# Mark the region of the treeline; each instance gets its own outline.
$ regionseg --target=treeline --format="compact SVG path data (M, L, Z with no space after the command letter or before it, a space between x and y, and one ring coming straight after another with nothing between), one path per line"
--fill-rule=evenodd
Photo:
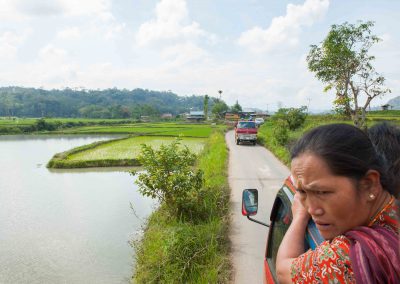
M96 118L130 118L137 119L143 116L159 116L164 113L170 113L175 116L188 111L191 109L198 110L203 110L204 104L204 96L200 96L192 95L183 97L169 91L155 91L140 89L129 90L125 89L85 90L74 90L70 88L48 90L32 88L14 87L0 87L0 116L21 117L67 117ZM214 103L211 99L209 104L210 110Z
M25 134L35 132L48 131L52 131L66 129L76 127L90 126L99 125L108 125L106 126L115 125L126 124L134 122L131 120L116 120L108 121L110 120L98 121L52 121L42 118L35 120L35 122L31 124L24 124L18 125L20 124L6 125L0 125L0 134Z

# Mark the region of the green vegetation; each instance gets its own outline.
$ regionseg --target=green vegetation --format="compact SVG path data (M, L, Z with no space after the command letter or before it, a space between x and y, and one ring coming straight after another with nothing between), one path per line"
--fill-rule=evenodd
M83 127L72 129L62 131L62 133L75 134L95 134L99 133L106 134L114 134L118 133L123 134L148 135L165 136L171 136L200 137L208 137L211 132L213 127L224 127L222 126L212 126L208 124L201 124L179 123L137 123L133 124L115 125L111 127L105 126L95 126Z
M140 153L141 145L146 144L158 149L161 145L173 142L175 138L171 137L153 137L141 136L139 137L127 137L113 140L97 142L70 150L65 152L56 154L50 161L47 166L50 168L73 168L96 167L127 166L139 166L140 162L136 159ZM186 146L194 152L197 153L201 151L205 142L205 140L201 138L186 138L182 140L182 144Z
M10 118L2 117L0 120L0 134L23 134L36 132L39 133L75 133L69 129L73 128L73 129L86 126L91 126L95 125L99 127L104 127L104 125L108 125L108 129L116 125L123 125L128 123L132 123L132 120L110 119L105 120L103 119L85 119L63 118L45 118L47 119L23 118L23 119L15 117Z
M138 175L138 179L134 182L139 185L139 191L142 195L157 199L158 203L164 205L170 215L180 219L194 221L200 218L207 215L205 211L201 214L198 209L202 209L203 198L204 192L201 191L204 182L203 177L203 173L200 169L192 170L193 165L196 160L196 154L192 153L187 146L181 147L180 141L177 139L168 145L163 144L157 150L148 145L142 145L142 149L138 159L145 171L138 173L133 173Z
M308 115L301 126L295 130L290 130L286 122L283 123L284 119L277 117L270 119L259 128L258 142L270 150L279 159L284 163L289 166L290 162L290 150L295 141L301 137L305 131L320 125L336 123L342 123L353 124L352 120L339 115ZM400 111L392 110L382 111L369 112L367 117L366 124L369 127L381 121L388 121L400 125ZM282 113L278 113L279 117Z
M368 112L367 117L367 121L371 122L384 121L391 121L394 123L399 123L400 121L400 110L388 110L384 111L374 111Z
M160 120L160 115L164 113L168 113L172 114L174 119L177 115L187 112L190 108L201 110L203 107L204 96L180 96L168 91L163 92L139 89L130 90L124 89L120 90L115 88L102 90L75 90L68 88L60 90L55 89L49 90L31 88L13 87L0 87L0 116L17 117L69 117L100 118L104 119L127 118L138 119L142 116ZM210 101L211 108L214 101Z
M36 119L4 118L0 118L0 134L16 134L38 132L38 133L67 134L124 134L147 135L178 136L180 135L188 137L208 137L214 127L224 127L222 126L212 126L208 124L197 124L181 122L179 123L174 122L144 123L136 123L131 120L111 119L74 119L70 118Z
M225 283L229 281L230 273L228 235L229 189L227 185L227 150L225 144L224 135L221 131L217 131L211 135L205 148L201 154L196 169L203 171L204 183L199 191L191 190L189 203L193 206L191 212L203 212L200 219L197 214L191 218L181 218L171 212L166 204L162 203L159 209L152 214L148 221L142 240L133 242L136 253L136 265L132 283ZM192 192L202 192L192 196Z

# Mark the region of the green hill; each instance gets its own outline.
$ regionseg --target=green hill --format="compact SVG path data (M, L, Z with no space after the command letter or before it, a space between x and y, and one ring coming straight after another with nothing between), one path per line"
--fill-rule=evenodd
M140 89L129 90L125 89L85 90L75 90L68 88L61 90L48 90L31 88L15 87L0 87L0 116L35 117L72 117L95 118L138 118L142 115L151 116L158 116L163 113L169 113L176 115L181 113L188 112L191 108L201 110L203 109L204 96L200 96L192 95L183 97L169 91L155 91ZM212 107L213 101L211 98L209 109Z

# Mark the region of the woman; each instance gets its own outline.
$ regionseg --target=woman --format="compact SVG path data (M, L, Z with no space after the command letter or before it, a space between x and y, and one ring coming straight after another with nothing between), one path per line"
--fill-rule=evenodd
M398 199L400 196L400 129L397 125L390 124L386 122L375 124L375 125L368 129L368 135L376 150L383 158L389 166L387 172L393 176L395 182L394 186L395 190L395 195Z
M279 248L277 259L277 275L280 283L400 283L399 222L399 205L393 195L393 180L385 175L386 169L382 160L376 152L367 134L352 126L343 124L332 124L318 127L305 134L297 143L291 152L292 158L291 172L297 187L292 209L293 220ZM313 251L304 252L304 235L307 224L311 217L325 240Z

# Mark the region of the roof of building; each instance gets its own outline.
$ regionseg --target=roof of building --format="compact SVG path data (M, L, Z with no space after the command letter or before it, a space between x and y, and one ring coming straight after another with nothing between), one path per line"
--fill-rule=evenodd
M204 115L204 111L190 111L189 115Z

